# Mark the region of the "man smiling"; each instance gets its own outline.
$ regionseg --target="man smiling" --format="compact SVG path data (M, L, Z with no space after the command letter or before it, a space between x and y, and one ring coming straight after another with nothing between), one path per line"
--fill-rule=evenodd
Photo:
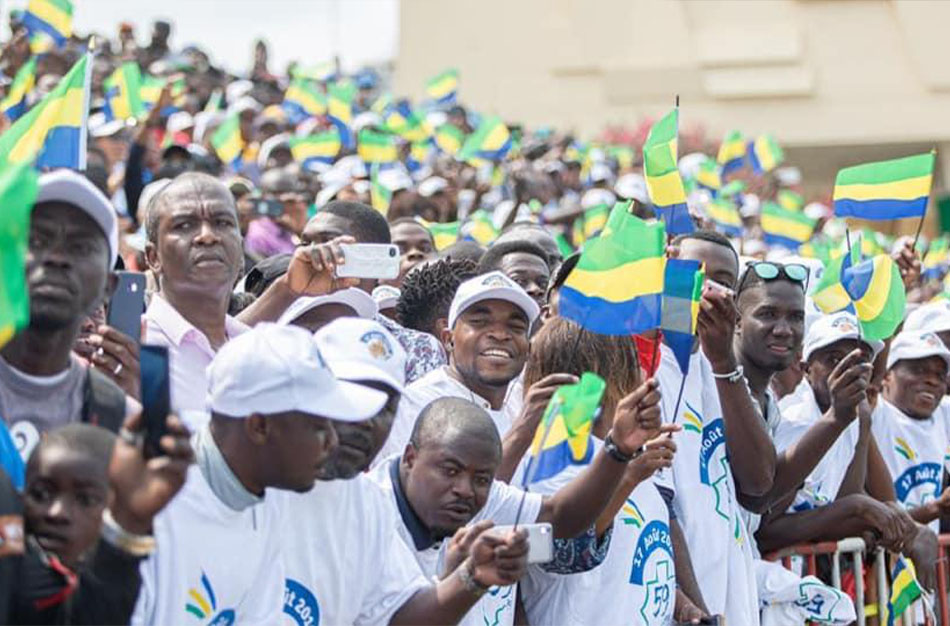
M451 356L449 364L431 372L408 387L400 403L392 432L377 460L403 451L421 409L439 397L457 397L470 400L488 412L501 436L508 430L522 408L521 385L511 384L520 374L528 353L530 327L539 314L539 306L524 290L500 272L492 272L471 279L460 285L450 307L447 327L443 332L442 340Z

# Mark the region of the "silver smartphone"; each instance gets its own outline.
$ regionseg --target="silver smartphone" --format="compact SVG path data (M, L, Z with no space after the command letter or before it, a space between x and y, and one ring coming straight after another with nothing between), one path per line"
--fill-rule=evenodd
M550 562L554 559L553 546L553 531L550 523L537 523L535 524L520 524L517 529L526 529L528 536L529 549L527 560L529 564ZM490 532L502 536L508 535L514 527L507 525L493 527Z
M400 255L398 247L392 244L339 244L344 257L344 264L336 266L336 276L343 277L378 279L394 279L398 277L400 268Z

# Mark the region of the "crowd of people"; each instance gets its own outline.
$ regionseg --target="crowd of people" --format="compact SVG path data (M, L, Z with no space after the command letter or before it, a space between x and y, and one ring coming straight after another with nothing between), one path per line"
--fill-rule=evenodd
M923 239L890 241L868 230L852 244L892 255L907 302L903 323L889 338L870 340L854 309L824 314L812 301L824 270L850 246L852 234L821 201L805 204L796 168L741 166L709 186L703 176L716 156L693 152L678 163L689 194L689 232L668 237L667 258L701 262L705 274L686 371L658 329L626 337L598 334L559 313L562 291L612 212L650 222L657 220L635 143L588 142L556 129L503 125L506 140L479 153L458 148L495 121L461 105L448 72L417 107L388 94L383 77L371 68L347 75L334 65L273 72L262 42L245 77L228 74L199 46L175 50L171 24L157 21L144 47L130 24L98 37L92 75L86 170L43 171L32 208L25 265L30 321L0 348L0 622L24 624L473 624L486 625L730 623L738 625L854 622L854 600L828 581L762 558L765 554L803 543L859 537L911 562L924 589L934 590L940 524L950 522L950 399L950 300L942 296L945 268L922 261ZM541 479L532 465L553 399L592 373L604 382L587 454ZM82 37L36 56L16 11L0 61L8 90L22 67L36 59L29 105L47 95L88 46ZM141 343L168 350L171 411L157 449L146 455ZM140 341L106 323L119 270L146 276ZM161 86L139 119L117 118L110 104L113 73L130 63ZM813 235L798 250L773 244L760 221L761 206L787 200L816 223ZM351 244L395 244L401 259L396 277L346 277L346 251ZM391 136L397 155L383 163L365 161L364 131ZM311 114L286 96L293 85L331 98L326 112ZM303 138L335 130L337 151L319 158L300 152ZM331 103L340 84L352 88L351 114L342 128ZM723 197L740 218L739 231L721 226ZM525 527L550 532L551 555L533 557L543 540ZM236 119L237 156L220 140Z

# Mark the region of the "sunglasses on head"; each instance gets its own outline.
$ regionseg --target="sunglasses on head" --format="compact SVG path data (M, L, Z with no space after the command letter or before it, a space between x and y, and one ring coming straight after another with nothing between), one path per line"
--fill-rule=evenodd
M749 262L736 291L737 295L741 291L750 273L753 272L761 279L766 282L772 281L782 277L792 282L801 284L804 291L807 290L807 283L809 275L809 271L807 267L798 263L786 264L776 263L767 261Z

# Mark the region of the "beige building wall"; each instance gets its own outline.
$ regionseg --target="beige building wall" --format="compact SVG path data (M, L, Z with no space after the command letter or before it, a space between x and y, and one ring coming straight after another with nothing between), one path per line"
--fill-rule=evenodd
M894 0L401 0L399 43L394 90L421 98L425 79L448 67L457 67L461 73L460 99L481 111L497 113L510 120L574 129L591 138L609 124L629 124L665 113L679 93L681 126L701 122L713 138L735 128L749 135L772 131L786 149L789 160L802 168L809 191L829 190L838 167L938 147L938 187L950 176L950 2Z

